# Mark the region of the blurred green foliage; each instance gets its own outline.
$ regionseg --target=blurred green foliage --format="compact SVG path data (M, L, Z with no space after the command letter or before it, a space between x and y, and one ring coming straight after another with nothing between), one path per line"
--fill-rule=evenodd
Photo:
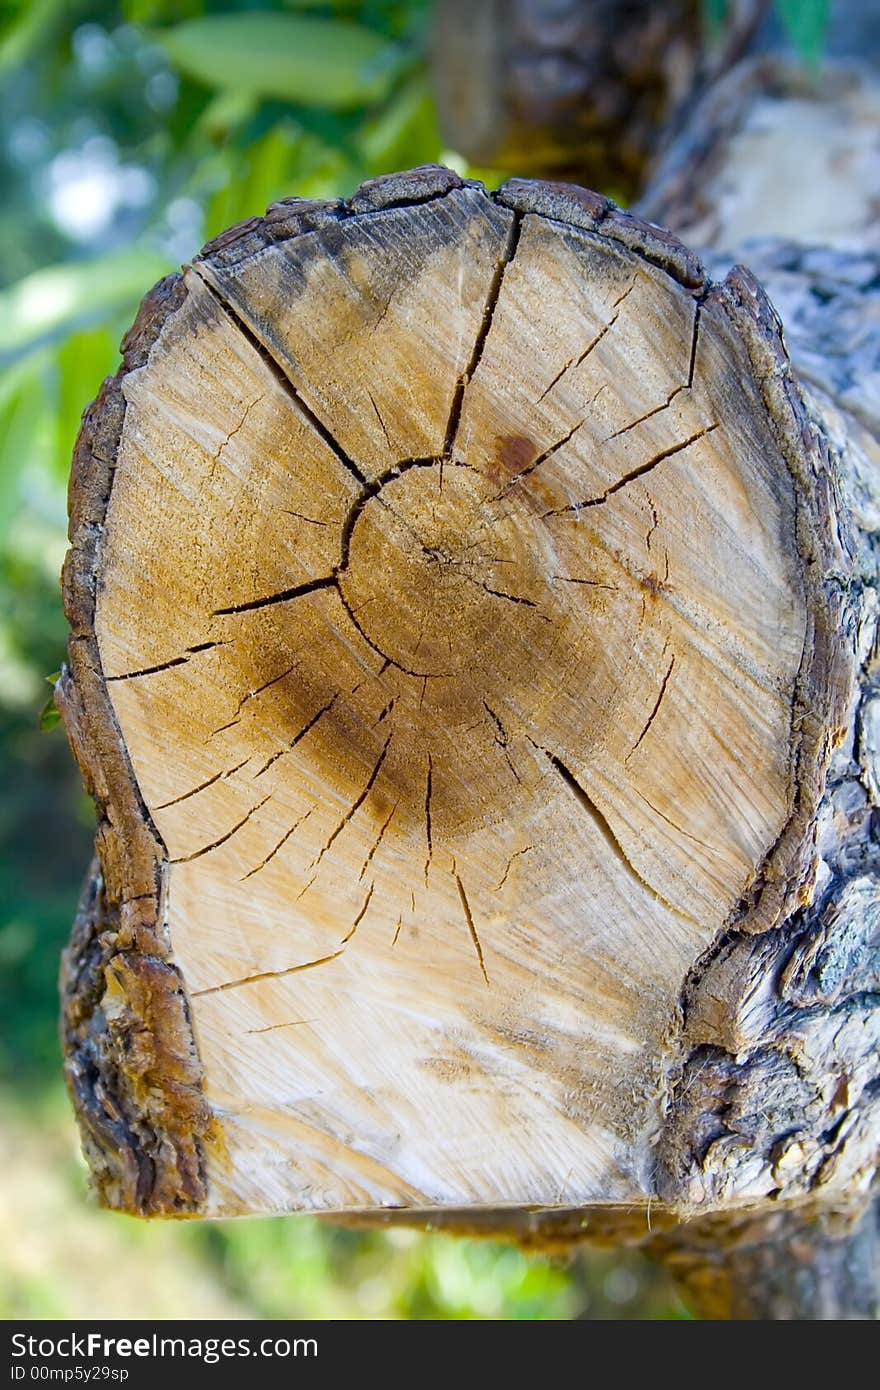
M255 99L275 97L287 103L302 103L311 108L347 111L386 99L400 64L406 62L405 52L373 31L353 23L317 17L263 12L217 15L191 20L156 32L156 37L179 71L221 91L232 91Z
M816 64L823 53L830 15L831 0L772 0L772 8L788 38L799 53L809 63ZM703 0L703 9L710 31L720 29L725 23L728 13L728 0Z
M47 674L62 665L66 637L57 581L65 547L67 472L82 409L118 361L118 343L147 287L220 230L263 209L280 196L330 197L348 193L370 175L454 155L442 152L425 72L429 0L288 0L274 4L235 0L0 0L0 615L0 1018L0 1147L4 1172L0 1207L0 1316L178 1315L472 1317L683 1316L680 1305L637 1259L594 1259L571 1268L496 1245L413 1236L347 1234L307 1219L182 1226L147 1226L88 1210L71 1117L61 1092L56 1023L56 972L90 854L93 816L61 733L44 706Z
M830 0L774 0L776 11L785 30L795 46L808 61L817 63L823 52L830 14Z

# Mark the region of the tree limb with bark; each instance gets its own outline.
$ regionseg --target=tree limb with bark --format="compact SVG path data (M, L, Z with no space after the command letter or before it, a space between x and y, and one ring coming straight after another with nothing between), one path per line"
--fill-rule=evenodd
M709 268L673 234L577 186L512 179L495 193L438 167L372 180L346 203L285 202L220 238L148 296L124 345L123 365L87 413L74 462L65 600L73 636L57 699L99 816L95 860L63 971L65 1062L96 1187L107 1206L148 1215L316 1211L357 1224L419 1223L565 1249L580 1240L645 1245L668 1264L707 1316L873 1316L876 1312L876 1220L869 1206L878 1158L878 589L880 421L876 404L878 257L867 230L859 250L763 238L731 269L732 226L751 185L740 139L766 89L751 68L720 83L708 112L663 159L642 208L696 211ZM877 148L864 136L859 168L875 170ZM855 121L878 109L868 79ZM787 148L784 110L767 147ZM803 96L776 82L777 106Z

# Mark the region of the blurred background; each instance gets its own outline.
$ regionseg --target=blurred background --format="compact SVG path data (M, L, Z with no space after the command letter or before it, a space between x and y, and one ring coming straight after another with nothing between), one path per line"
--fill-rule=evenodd
M117 363L119 341L146 289L222 229L291 194L320 198L350 194L364 177L436 160L497 183L505 172L473 167L441 138L427 59L434 7L426 0L288 0L278 4L150 0L0 0L0 767L0 1166L0 1316L17 1317L131 1316L385 1318L674 1318L688 1316L668 1283L638 1256L580 1256L567 1262L526 1256L511 1247L411 1233L368 1234L337 1231L305 1217L230 1223L148 1224L99 1212L90 1204L73 1121L63 1088L56 1031L58 962L90 855L93 819L62 734L44 707L66 648L57 580L66 544L65 490L70 456L82 410ZM819 0L779 1L777 22L787 23L809 60L820 50L828 7ZM725 4L706 0L700 20L709 39L724 25ZM631 171L610 168L598 185L623 198Z

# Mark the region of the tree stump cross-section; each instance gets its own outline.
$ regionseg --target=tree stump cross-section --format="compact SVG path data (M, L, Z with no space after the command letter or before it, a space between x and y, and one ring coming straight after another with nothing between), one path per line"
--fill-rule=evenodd
M845 581L849 556L821 446L787 366L773 312L743 271L715 286L677 242L586 192L515 181L494 195L441 169L368 183L348 204L286 203L221 239L146 299L119 372L87 415L75 460L65 597L73 634L58 701L99 812L98 858L64 970L67 1067L96 1181L105 1203L147 1213L647 1205L659 1199L656 1148L677 1063L684 993L731 930L767 932L809 897L815 865L811 828L829 755L844 723L852 682Z

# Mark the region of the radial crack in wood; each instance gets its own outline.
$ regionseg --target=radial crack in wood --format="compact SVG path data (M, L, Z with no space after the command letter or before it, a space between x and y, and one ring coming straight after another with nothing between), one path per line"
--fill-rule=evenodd
M807 891L815 859L810 825L848 690L844 635L829 593L847 564L821 502L822 458L784 359L773 315L747 278L710 286L684 248L591 195L514 182L495 197L440 170L370 184L346 207L305 208L282 237L272 216L210 252L145 309L126 363L78 451L66 590L73 640L64 712L103 814L99 842L112 906L144 900L114 948L137 956L146 943L176 972L201 1063L200 1187L179 1200L200 1213L652 1202L657 1196L653 1139L662 1121L683 987L734 922L744 933L772 927ZM108 1037L102 1084L136 1109L122 1043L127 1004L106 1013L99 960L90 976L89 1026ZM133 1191L107 1178L108 1145L94 1165L106 1201L142 1211L171 1208L158 1179ZM174 1104L142 1140L118 1143L164 1178ZM85 1022L67 1028L71 1073L85 1048Z

